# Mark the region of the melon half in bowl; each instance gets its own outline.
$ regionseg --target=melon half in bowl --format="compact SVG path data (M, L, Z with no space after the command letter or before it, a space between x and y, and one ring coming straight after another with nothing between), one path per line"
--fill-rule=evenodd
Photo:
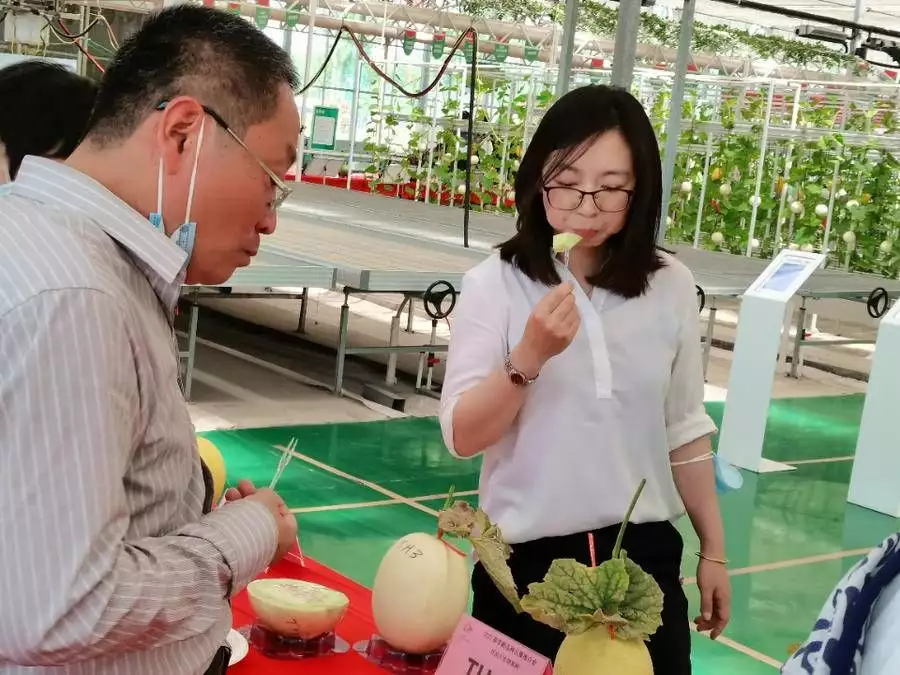
M311 640L332 632L349 607L349 598L342 593L318 584L292 579L260 579L250 583L247 588L250 603L261 625L271 631L283 637Z

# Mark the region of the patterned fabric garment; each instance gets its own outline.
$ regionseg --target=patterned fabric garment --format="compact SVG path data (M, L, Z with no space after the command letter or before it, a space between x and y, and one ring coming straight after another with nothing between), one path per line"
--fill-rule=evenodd
M185 270L186 254L140 215L99 184L60 163L28 157L13 185L0 194L0 621L0 675L193 675L205 672L231 627L230 597L262 571L276 551L277 531L273 516L258 502L241 500L204 515L206 489L191 419L177 382L178 358L172 322Z
M894 671L874 671L867 666L863 668L873 608L885 589L900 573L900 534L893 534L845 575L826 603L807 641L781 668L782 675L861 675L865 672L877 672L881 675L894 675Z

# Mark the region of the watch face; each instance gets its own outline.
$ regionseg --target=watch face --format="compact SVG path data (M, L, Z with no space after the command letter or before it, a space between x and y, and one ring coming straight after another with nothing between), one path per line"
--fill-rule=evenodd
M510 373L510 379L513 384L517 386L524 386L526 383L526 378L520 373L515 371Z

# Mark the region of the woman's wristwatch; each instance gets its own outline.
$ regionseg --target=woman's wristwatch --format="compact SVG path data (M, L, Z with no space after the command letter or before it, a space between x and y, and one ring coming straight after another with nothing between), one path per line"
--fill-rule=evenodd
M514 367L510 359L510 355L507 355L504 364L506 373L511 383L519 387L527 386L533 384L536 380L538 376L530 377L525 374Z

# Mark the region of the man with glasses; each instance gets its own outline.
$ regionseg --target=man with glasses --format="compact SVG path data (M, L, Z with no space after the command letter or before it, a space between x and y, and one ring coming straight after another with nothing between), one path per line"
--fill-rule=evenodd
M122 47L103 78L86 138L65 163L27 156L9 192L0 196L0 542L0 674L47 674L172 675L224 672L229 658L224 644L231 625L230 598L270 564L283 556L296 539L296 520L276 493L242 482L222 507L206 514L204 481L191 420L177 382L178 359L172 323L182 284L221 284L256 254L262 237L275 230L275 210L289 193L281 177L295 161L300 122L292 94L298 83L290 57L242 17L197 6L183 5L152 15Z

